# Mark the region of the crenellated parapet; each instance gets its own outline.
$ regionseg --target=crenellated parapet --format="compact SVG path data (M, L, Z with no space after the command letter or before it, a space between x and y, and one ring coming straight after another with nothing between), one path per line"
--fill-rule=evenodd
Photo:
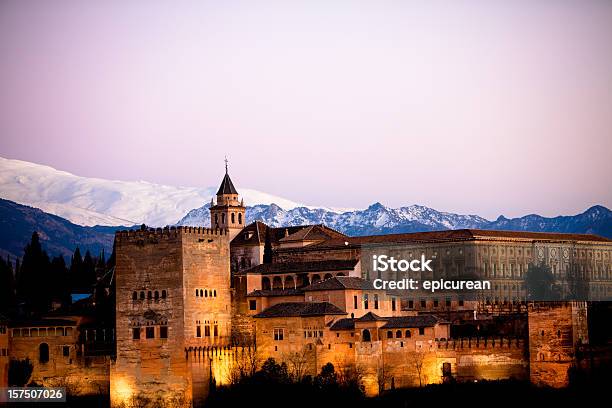
M183 236L207 238L223 237L229 235L229 229L199 227L183 226L167 226L163 228L146 228L125 230L117 231L115 235L116 240L123 243L138 242L144 240L150 241L153 240L172 240Z
M435 349L438 350L488 350L511 349L524 349L527 344L523 338L513 337L480 337L478 338L460 338L444 340L444 339L435 340Z

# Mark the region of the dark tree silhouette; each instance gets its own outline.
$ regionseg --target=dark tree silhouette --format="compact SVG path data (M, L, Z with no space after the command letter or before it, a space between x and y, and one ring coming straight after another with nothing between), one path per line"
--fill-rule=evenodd
M51 298L51 294L48 289L51 283L51 278L49 273L50 265L49 258L46 252L42 248L38 233L34 232L30 243L26 246L17 284L17 294L19 299L25 303L26 310L32 313L42 313L49 309Z
M539 265L529 264L528 269L524 276L525 286L527 290L527 296L528 300L536 301L555 300L559 300L560 296L559 289L555 283L555 279L549 266L542 263Z
M15 305L15 288L14 275L12 265L9 257L5 260L0 257L0 314L7 316L11 315Z
M272 263L272 250L271 237L270 228L267 228L266 231L264 247L263 259L263 263L266 264Z

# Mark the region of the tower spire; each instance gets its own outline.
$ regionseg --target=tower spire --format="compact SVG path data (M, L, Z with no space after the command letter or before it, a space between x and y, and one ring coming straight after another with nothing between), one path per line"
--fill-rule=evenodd
M226 155L225 157L225 172L227 176L228 173L228 160Z

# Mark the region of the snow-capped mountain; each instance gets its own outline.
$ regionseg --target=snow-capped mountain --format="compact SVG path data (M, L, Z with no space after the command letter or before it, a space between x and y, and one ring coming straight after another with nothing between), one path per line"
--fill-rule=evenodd
M247 207L246 212L247 223L258 220L275 227L311 224L323 224L349 235L367 235L469 228L479 229L545 232L586 233L612 237L612 211L602 206L593 206L583 213L572 216L562 216L551 218L533 215L510 219L500 216L496 221L489 221L476 215L462 215L437 211L427 207L415 205L395 209L376 203L365 209L339 213L326 210L301 207L285 210L275 204ZM177 225L197 226L210 225L209 204L190 211Z
M0 157L0 197L22 204L36 207L48 213L60 216L76 224L87 226L100 225L132 225L144 223L151 226L162 226L175 224L191 209L199 207L208 202L216 192L217 187L201 188L168 186L142 181L120 181L81 177L43 165ZM303 204L251 189L241 188L240 194L248 204L268 204L275 203L287 209L304 206Z
M0 158L0 198L41 209L47 213L56 215L83 226L104 225L109 226L146 224L150 226L181 225L204 226L210 225L209 202L216 192L216 187L202 188L169 186L140 181L120 181L81 177L46 166L15 160ZM462 215L438 211L424 206L414 205L397 208L390 208L378 203L361 210L343 210L305 205L254 190L240 187L239 191L247 205L246 222L260 220L272 226L323 224L350 235L362 235L467 228L520 230L558 232L592 233L612 237L612 211L602 206L595 206L578 215L549 218L533 215L512 219L501 216L496 221L489 221L477 215Z
M361 235L381 233L403 232L463 228L479 228L488 223L487 219L474 215L463 215L441 212L422 206L414 205L395 209L386 207L380 203L376 203L363 210L356 210L339 213L320 208L297 207L287 211L276 204L247 207L246 214L247 223L258 219L271 226L286 226L310 224L324 224L330 227L351 235ZM178 224L195 226L202 225L210 225L209 203L202 207L190 211Z

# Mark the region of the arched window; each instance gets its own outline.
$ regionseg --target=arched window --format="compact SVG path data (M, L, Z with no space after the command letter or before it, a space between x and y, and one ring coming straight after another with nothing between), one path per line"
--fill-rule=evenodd
M47 363L49 360L49 347L47 343L41 343L39 347L39 362L42 363Z
M388 330L390 331L387 331L387 338L389 339L393 338L393 334L392 331Z
M270 281L268 277L264 277L263 279L262 277L262 289L265 290L270 290L271 288Z
M213 297L217 297L217 293L216 290L213 290Z
M396 338L402 338L402 332L401 330L397 330L396 333Z
M410 338L411 336L411 332L410 330L406 330L405 332L405 336L406 338Z
M152 299L152 292L150 291L148 291L147 295L147 299L150 299L148 300Z
M235 222L235 213L231 213L231 223L234 224Z
M136 291L134 291L132 295L132 300L136 300L138 299L138 295Z
M313 284L318 282L322 280L321 279L320 275L316 274L312 276L312 280L311 280Z
M204 292L201 288L200 291L200 297L204 297Z
M154 293L154 299L157 300L159 299L159 293L160 292L156 291Z
M196 288L195 293L196 297L199 297L199 290L197 289Z
M164 299L165 299L167 295L166 290L162 290L161 294L161 298Z
M362 340L365 342L370 342L371 340L371 334L369 330L368 329L364 329L362 333Z
M238 215L238 223L241 224L242 224L242 215L240 212Z
M140 294L140 299L143 300L145 299L145 295L144 291L141 291Z
M324 275L324 280L325 280L329 279L333 277L332 274L328 273Z
M223 212L221 215L221 223L224 224L225 224L225 215Z
M214 218L215 222L215 225L218 225L218 214L215 214Z
M273 284L272 282L273 289L283 289L283 284L281 278L278 276L277 276L273 278Z
M290 275L285 278L285 282L284 287L290 289L296 288L295 287L295 282L292 276L291 277Z
M204 297L208 297L208 290L204 290Z

